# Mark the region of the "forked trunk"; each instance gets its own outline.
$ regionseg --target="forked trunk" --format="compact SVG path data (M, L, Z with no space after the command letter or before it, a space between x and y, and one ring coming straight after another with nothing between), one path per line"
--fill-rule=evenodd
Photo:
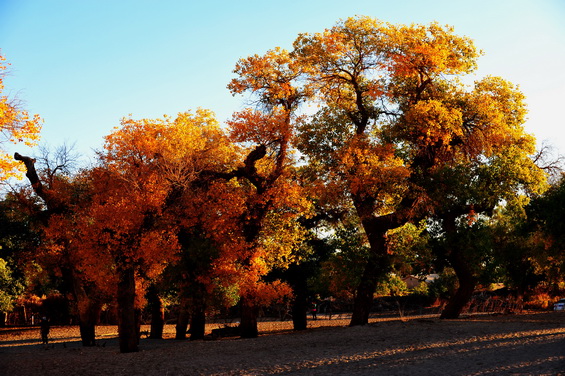
M123 267L119 269L119 277L117 298L118 306L118 327L120 352L123 353L135 352L139 350L138 346L139 340L138 319L135 307L135 296L136 292L135 283L135 272L133 267Z
M257 321L258 311L258 307L253 304L246 298L241 298L241 313L240 332L241 338L254 338L258 337L258 330Z
M366 235L370 248L370 253L358 286L357 286L352 316L350 326L364 325L368 324L369 314L372 306L374 294L378 281L383 279L392 270L392 262L388 250L386 238L387 232L402 225L406 222L404 211L399 209L397 212L388 214L383 216L374 216L374 210L375 198L360 195L353 195L354 205ZM411 201L401 203L400 207L405 208L411 206Z

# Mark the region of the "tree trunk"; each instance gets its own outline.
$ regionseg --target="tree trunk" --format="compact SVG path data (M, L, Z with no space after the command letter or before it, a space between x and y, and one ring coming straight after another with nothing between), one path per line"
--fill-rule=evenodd
M123 353L135 352L139 350L138 347L139 340L138 333L138 323L135 306L135 296L136 292L135 283L135 270L130 266L119 268L119 277L117 298L118 306L118 327L120 352Z
M81 320L79 324L81 340L84 347L91 347L95 346L95 327L92 323L88 323Z
M162 304L161 299L158 300L161 302L160 306L154 306L152 309L151 321L150 334L149 338L154 339L162 339L163 337L165 319L165 310Z
M459 286L455 294L449 300L440 317L442 319L457 319L465 306L471 298L477 283L477 279L473 272L472 266L466 257L464 251L455 246L449 246L447 254L447 259L453 268L458 279ZM443 225L448 237L448 244L450 238L457 236L457 228L456 224L457 212L447 212L443 218Z
M373 301L374 293L376 289L378 279L376 273L374 273L374 268L369 267L370 261L366 267L360 283L357 288L354 300L354 304L350 326L364 325L368 324L369 316Z
M176 329L175 339L180 340L185 340L189 322L190 315L188 309L188 299L182 292L183 290L181 286L180 299L176 326L175 331Z
M450 299L448 303L440 315L440 319L458 319L463 309L468 302L471 298L476 284L474 280L463 280L459 277L459 287L454 295Z
M455 294L450 299L441 314L440 319L457 319L465 306L470 300L474 291L474 289L477 283L477 279L474 275L470 266L461 253L457 250L453 250L448 258L458 278L459 286Z
M406 222L406 214L403 210L411 206L411 200L403 201L396 212L377 217L374 216L374 198L361 195L354 195L353 198L355 208L367 237L370 247L370 254L355 295L353 312L350 324L350 326L363 325L368 324L368 320L373 301L373 297L378 281L382 279L391 271L392 263L388 251L386 236L387 232L402 225Z
M77 306L80 332L82 345L86 347L91 347L96 345L95 334L96 325L98 324L102 307L100 300L96 298L96 292L86 284L77 276L78 274L74 268L70 267L66 268L61 268L63 274L63 278L69 283Z
M151 316L151 322L150 333L149 338L154 339L161 339L163 338L165 311L162 300L155 286L151 286L147 294L148 304L150 308Z
M352 317L350 322L350 326L367 325L373 301L374 294L379 280L384 278L391 268L391 261L387 254L386 240L385 236L387 230L383 231L377 231L367 232L368 225L364 227L368 235L371 248L367 262L355 295Z
M206 321L205 310L200 307L193 307L196 308L192 310L192 314L190 318L190 340L196 340L203 339L205 334L205 327Z
M194 283L192 291L192 302L191 306L190 329L190 340L196 340L203 339L205 334L206 314L206 288L203 284L199 283Z
M78 302L79 312L79 325L82 345L86 347L91 347L96 345L95 336L95 330L98 323L99 317L101 310L101 305L97 302L92 301L85 298L82 302Z
M308 299L307 282L305 278L300 278L295 285L294 288L295 297L292 304L292 311L293 329L297 331L302 330L306 330L307 328ZM306 276L306 274L302 274L301 277Z
M246 298L241 298L241 313L240 332L241 338L254 338L258 337L258 330L257 321L258 311L258 307L253 304Z
M135 313L135 333L138 346L141 336L141 328L142 316L142 312L141 308L136 307L134 311Z

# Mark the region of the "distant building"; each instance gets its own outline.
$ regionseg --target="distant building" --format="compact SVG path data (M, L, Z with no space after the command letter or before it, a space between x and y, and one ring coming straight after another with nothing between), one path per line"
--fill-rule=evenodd
M408 289L412 289L416 287L420 284L421 280L418 278L414 276L411 275L403 278L402 279L402 280L406 285Z

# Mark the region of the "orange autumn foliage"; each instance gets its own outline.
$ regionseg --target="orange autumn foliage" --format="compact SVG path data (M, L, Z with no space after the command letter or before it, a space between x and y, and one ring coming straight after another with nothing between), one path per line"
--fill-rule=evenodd
M239 283L240 292L248 304L266 303L266 297L274 298L273 291L279 291L281 296L289 294L288 286L282 283L266 284L261 278L275 267L284 268L298 260L298 253L306 233L297 222L300 217L308 216L312 204L307 200L304 189L297 181L293 145L296 123L300 120L296 112L308 94L307 87L295 83L302 73L302 68L285 49L276 48L261 56L256 55L239 60L234 71L238 76L228 86L234 95L249 92L260 106L256 109L247 109L235 114L229 122L231 140L253 147L256 153L264 149L264 156L256 160L246 162L240 182L245 192L245 212L240 221L246 256L239 261L236 269L245 276Z
M3 77L8 64L4 63L6 59L0 54L0 182L13 177L22 178L23 165L12 158L2 147L7 143L17 144L22 143L27 146L34 146L39 139L39 134L41 130L42 119L37 115L31 115L26 111L21 109L17 100L11 99L7 96L2 94L4 88Z

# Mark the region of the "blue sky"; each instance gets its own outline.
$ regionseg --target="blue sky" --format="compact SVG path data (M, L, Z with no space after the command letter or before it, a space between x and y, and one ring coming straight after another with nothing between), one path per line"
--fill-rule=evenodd
M75 142L78 152L92 156L92 149L101 147L104 135L110 133L122 117L132 114L134 118L154 118L200 107L212 109L223 122L244 105L241 97L232 97L226 88L238 59L279 46L290 50L292 42L300 32L317 32L334 25L338 19L356 15L367 15L392 23L428 23L433 21L454 26L456 33L470 37L485 54L479 61L477 76L494 75L501 76L517 84L526 95L530 111L526 129L540 141L547 140L565 155L565 117L562 113L565 106L565 0L504 0L446 1L385 0L344 1L322 0L253 1L93 0L0 0L0 50L11 65L4 92L23 101L26 109L44 118L42 142L52 146ZM18 146L12 149L32 154L33 150Z

